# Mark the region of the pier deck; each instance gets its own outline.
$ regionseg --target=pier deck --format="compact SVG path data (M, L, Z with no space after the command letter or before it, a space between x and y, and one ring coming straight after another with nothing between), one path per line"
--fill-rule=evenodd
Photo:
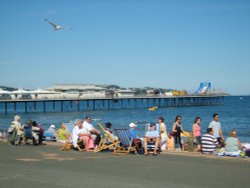
M112 97L100 98L86 98L82 99L76 98L47 99L26 99L4 100L0 100L0 114L18 113L47 112L67 112L74 111L97 110L124 109L137 108L148 108L153 106L164 107L172 107L195 106L202 106L219 105L223 104L224 96L220 95L207 95L205 96L176 96L172 97L160 96L145 96L116 98Z

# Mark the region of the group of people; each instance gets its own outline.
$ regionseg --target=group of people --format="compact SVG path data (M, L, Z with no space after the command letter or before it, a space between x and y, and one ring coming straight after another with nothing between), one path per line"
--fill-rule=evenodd
M101 139L101 132L97 129L91 124L91 119L90 117L86 117L84 120L80 119L77 120L76 125L73 129L72 134L72 143L74 148L77 149L78 145L78 141L80 140L84 141L84 149L87 151L92 151L98 146Z
M154 149L153 154L156 154L156 148L160 146L162 150L174 150L179 151L189 149L187 150L192 151L201 152L205 154L215 154L217 149L223 149L219 152L223 151L223 154L232 156L236 156L240 155L242 148L240 141L237 137L236 130L230 130L229 137L225 140L219 119L219 114L213 114L213 119L208 126L206 133L202 135L201 130L201 117L196 117L192 126L192 132L189 133L183 130L182 121L182 117L179 115L176 116L175 121L170 132L167 135L167 127L165 123L163 117L159 117L157 121L159 128L159 134L156 133L157 127L154 123L151 123L149 129L141 140L143 140L144 146L145 155L148 155L147 146L150 141L154 141L155 145ZM132 123L130 124L131 134L135 136L135 129L136 125ZM134 136L135 141L138 142L138 137ZM182 140L182 136L187 138Z
M148 144L153 142L154 144L153 155L157 155L157 149L163 150L174 150L178 151L186 149L186 146L190 147L195 146L194 151L201 152L205 154L211 154L215 152L216 148L225 148L225 154L239 155L242 148L240 141L237 137L234 130L230 131L230 137L225 140L219 120L219 115L214 113L213 119L209 125L205 134L201 134L201 117L196 117L192 126L192 132L189 133L188 138L185 142L182 138L183 134L188 133L183 130L182 123L182 116L177 115L173 124L171 131L167 134L167 128L163 117L159 117L156 124L151 122L143 137L138 137L136 131L137 124L133 123L129 123L129 129L135 143L140 147L144 148L144 154L148 156ZM92 151L97 148L101 139L101 132L91 124L91 119L88 115L85 119L78 119L71 133L69 133L64 122L58 130L55 129L55 125L51 125L48 130L44 131L42 127L34 121L28 120L25 125L21 125L20 120L21 120L20 116L16 115L8 131L9 133L9 141L15 145L19 145L24 141L25 144L29 138L31 139L35 145L41 144L44 138L53 138L58 142L71 142L74 148L77 148L79 140L83 141L85 151ZM105 129L114 139L118 139L113 133L111 129L112 124L109 122L105 124Z
M8 130L8 135L9 133L8 139L11 144L15 145L28 144L30 140L33 143L31 144L37 145L42 144L44 129L35 121L29 120L23 125L21 124L21 120L20 116L16 115L14 117L14 122L13 120Z

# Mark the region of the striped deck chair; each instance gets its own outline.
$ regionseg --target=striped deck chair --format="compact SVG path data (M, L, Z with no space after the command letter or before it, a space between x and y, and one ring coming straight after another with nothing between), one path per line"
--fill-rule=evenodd
M98 124L98 126L100 129L102 133L102 137L98 147L94 152L97 152L108 149L112 149L116 148L119 143L119 141L113 138L113 137L109 131L105 130L103 126L101 125L103 124Z
M115 148L113 152L114 155L126 155L130 153L131 152L133 152L137 154L139 150L139 148L135 142L134 143L134 139L128 128L115 128L114 130L120 141L120 146L115 147Z
M72 134L74 126L76 126L71 122L67 123L65 123L67 131L68 131L70 135Z

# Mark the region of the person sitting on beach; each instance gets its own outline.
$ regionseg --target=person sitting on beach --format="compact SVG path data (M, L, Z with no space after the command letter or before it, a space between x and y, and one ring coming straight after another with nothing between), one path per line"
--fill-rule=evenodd
M32 135L34 139L35 142L33 143L36 145L43 143L42 142L43 133L44 129L43 129L38 125L36 121L33 121L32 124Z
M24 130L24 144L28 144L28 140L30 140L34 141L32 134L32 120L28 120L23 126Z
M101 139L101 132L99 130L95 129L93 125L91 123L91 118L87 116L84 121L83 123L83 127L89 131L93 140L94 140L94 143L95 147L98 147L99 143Z
M28 120L24 126L23 125L24 131L24 140L25 144L29 144L28 142L29 140L32 141L33 145L38 145L39 143L39 138L40 128L38 127L36 122L31 120Z
M139 148L141 148L142 144L142 143L141 139L137 136L136 129L137 125L136 124L132 122L132 123L129 124L130 129L129 130L133 138L135 143L136 143Z
M118 137L114 135L111 129L112 125L110 122L106 122L108 123L105 123L105 129L109 134L112 140L118 141L116 140L118 140Z
M56 131L57 135L57 142L64 143L69 139L69 134L66 130L66 125L63 123L62 123L60 128Z
M93 150L94 146L94 142L91 136L91 134L85 126L84 128L84 125L83 120L79 119L77 121L77 125L73 128L72 135L72 140L73 146L76 150L78 147L78 141L81 140L84 142L84 149L88 151Z
M225 155L234 156L239 156L240 152L241 152L242 146L240 141L236 136L236 131L232 130L231 130L229 134L230 138L229 136L226 140L225 153Z
M174 139L173 135L174 135L171 131L168 135L167 149L168 150L170 151L175 149L174 144Z
M45 140L51 140L55 141L56 139L56 135L57 137L56 132L55 127L56 129L55 125L52 125L45 131L44 136Z
M157 155L157 150L159 143L160 138L159 131L156 130L156 125L153 123L151 123L149 127L149 129L146 133L144 137L144 155L148 155L148 142L154 142L154 148L153 155Z
M212 128L208 128L207 131L208 132L201 137L202 153L205 154L212 154L214 153L217 146L218 146L218 142L217 137L216 139L213 135L213 130Z

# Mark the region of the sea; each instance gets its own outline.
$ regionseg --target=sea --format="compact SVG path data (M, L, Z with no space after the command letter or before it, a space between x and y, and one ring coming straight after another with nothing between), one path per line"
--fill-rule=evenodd
M182 115L182 123L184 131L192 131L192 126L194 119L198 116L202 118L201 126L201 130L204 135L208 126L212 119L213 114L215 113L219 114L219 120L222 126L222 130L226 139L229 135L230 130L235 130L239 139L243 142L247 142L250 143L250 96L226 96L222 105L210 106L179 107L162 107L150 112L147 108L129 109L102 110L75 112L67 112L27 113L20 113L22 125L23 124L30 119L42 125L46 129L52 124L59 128L62 123L65 122L75 121L77 119L83 119L89 115L92 119L92 123L96 128L98 123L112 122L112 128L121 128L128 127L131 122L138 124L137 131L139 136L143 136L147 125L152 122L156 123L158 117L164 117L168 132L171 131L176 115ZM8 128L13 120L15 114L0 114L0 129L5 130Z

